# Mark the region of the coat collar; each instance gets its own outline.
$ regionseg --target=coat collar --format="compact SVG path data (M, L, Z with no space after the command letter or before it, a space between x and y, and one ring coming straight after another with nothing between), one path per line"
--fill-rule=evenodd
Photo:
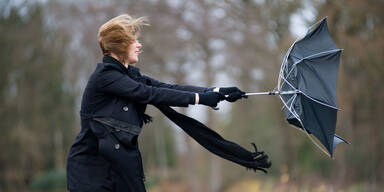
M107 55L106 54L103 58L103 63L106 63L115 64L112 66L117 67L118 71L119 70L129 74L130 75L132 75L136 77L140 77L141 76L140 71L140 69L136 67L130 65L129 64L127 69L121 62L120 62L116 59L111 56Z

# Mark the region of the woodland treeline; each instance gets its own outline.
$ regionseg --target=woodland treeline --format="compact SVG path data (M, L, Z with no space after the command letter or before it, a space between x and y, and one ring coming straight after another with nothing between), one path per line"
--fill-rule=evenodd
M245 191L380 191L384 181L384 91L382 83L384 79L384 16L382 0L315 0L265 0L199 0L81 1L66 0L24 1L1 0L0 8L0 191L65 191L65 167L67 154L76 135L80 129L79 110L81 95L89 76L102 57L97 41L97 31L99 26L109 19L119 14L128 13L134 16L147 16L151 26L143 28L141 40L144 48L138 65L142 72L165 82L206 86L237 86L246 91L268 91L275 88L279 69L284 53L298 36L293 31L308 26L327 15L330 31L338 47L344 49L339 73L338 92L339 107L337 133L350 141L350 145L341 144L335 151L334 159L329 158L316 148L304 134L292 127L285 121L281 103L276 96L255 96L232 103L221 103L219 112L198 105L178 110L198 119L228 139L239 143L252 150L251 142L255 142L259 149L268 153L273 164L267 175L250 171L212 155L167 120L155 108L149 107L147 112L154 117L154 122L145 127L139 139L147 179L146 184L149 191L234 192Z

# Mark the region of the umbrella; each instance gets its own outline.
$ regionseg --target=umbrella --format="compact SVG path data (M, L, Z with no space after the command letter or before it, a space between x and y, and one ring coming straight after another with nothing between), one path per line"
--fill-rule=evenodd
M335 133L338 107L337 106L337 98L336 94L337 88L337 80L339 61L342 50L337 48L329 33L326 19L326 17L309 28L305 36L296 40L291 46L284 57L281 67L276 88L272 91L268 92L246 93L246 95L278 95L284 105L286 119L290 124L295 126L306 133L313 142L324 152L332 157L335 147L342 142L349 143Z

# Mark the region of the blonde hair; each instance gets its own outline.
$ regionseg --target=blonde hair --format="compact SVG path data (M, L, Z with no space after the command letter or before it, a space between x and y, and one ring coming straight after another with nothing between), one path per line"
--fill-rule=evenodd
M121 62L125 63L124 62L128 55L127 50L128 46L139 38L141 26L148 25L146 17L134 18L127 14L123 14L116 17L110 20L105 23L99 28L98 35L98 42L102 51L103 55L109 55L112 53L116 54Z

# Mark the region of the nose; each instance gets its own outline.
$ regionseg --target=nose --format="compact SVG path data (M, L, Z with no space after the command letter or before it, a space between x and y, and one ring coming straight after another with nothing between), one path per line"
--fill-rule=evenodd
M136 46L137 48L141 48L142 46L142 44L138 41L137 40Z

